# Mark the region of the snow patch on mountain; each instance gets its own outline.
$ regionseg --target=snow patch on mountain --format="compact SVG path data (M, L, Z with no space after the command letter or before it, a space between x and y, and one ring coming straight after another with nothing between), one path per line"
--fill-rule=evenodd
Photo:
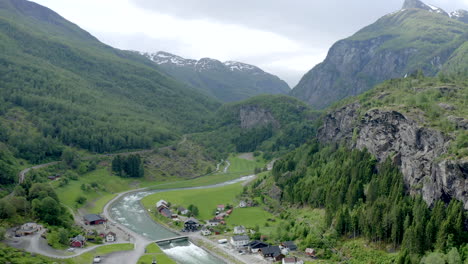
M156 53L140 52L139 53L159 65L168 64L175 66L182 67L195 67L197 71L212 70L218 68L224 70L228 70L234 72L249 72L256 75L260 74L264 74L265 72L259 68L255 66L235 61L231 61L221 62L217 60L209 58L203 58L199 60L186 59L176 55L169 53L160 51Z

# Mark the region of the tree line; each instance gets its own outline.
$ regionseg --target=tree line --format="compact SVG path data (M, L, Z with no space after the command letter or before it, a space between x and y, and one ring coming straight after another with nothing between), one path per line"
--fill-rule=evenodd
M403 180L403 176L397 167L389 160L379 164L367 151L352 150L336 145L323 146L318 143L312 143L302 147L281 160L275 163L272 173L276 183L283 191L282 200L284 202L326 209L326 224L335 229L338 234L349 237L365 237L372 241L391 244L395 248L401 248L400 263L418 263L424 253L436 250L446 252L454 248L461 250L468 240L468 233L465 226L466 216L462 202L453 199L447 204L442 201L438 201L430 209L420 196L410 196Z
M131 155L124 157L126 156L117 155L112 161L112 171L118 175L118 176L125 177L136 178L140 178L144 176L144 168L142 160L140 156L141 155Z

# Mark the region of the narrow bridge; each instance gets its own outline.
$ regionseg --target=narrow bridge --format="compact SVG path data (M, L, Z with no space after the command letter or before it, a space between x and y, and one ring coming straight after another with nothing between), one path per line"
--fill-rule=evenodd
M179 237L175 237L164 239L153 241L158 244L161 243L166 243L164 242L171 243L172 241L183 240L187 240L188 238L188 236L177 236Z

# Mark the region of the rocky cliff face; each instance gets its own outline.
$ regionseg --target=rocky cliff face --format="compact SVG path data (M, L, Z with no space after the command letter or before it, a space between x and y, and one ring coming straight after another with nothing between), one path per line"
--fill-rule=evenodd
M265 126L270 124L274 127L279 127L279 123L273 116L271 112L261 107L254 105L248 105L240 107L240 113L241 129L250 129L256 127Z
M337 42L331 48L325 60L307 73L293 90L291 94L317 108L324 108L343 98L360 94L370 89L375 85L389 79L402 77L421 69L425 75L433 76L442 71L450 71L449 61L455 58L460 62L451 64L462 65L466 62L466 57L460 52L456 52L467 40L467 25L456 20L463 21L464 14L461 10L450 15L438 8L425 4L418 0L407 0L401 10L383 17L371 25L364 28L351 37Z
M438 131L423 127L413 120L399 112L388 110L375 109L367 111L363 116L359 113L359 104L355 103L344 107L333 112L326 116L323 127L319 130L319 139L323 142L344 142L353 148L366 149L381 161L391 158L395 164L399 166L404 177L411 194L421 194L424 200L430 204L439 199L447 200L453 198L457 199L463 202L468 211L468 160L446 160L438 158L445 153L451 140Z

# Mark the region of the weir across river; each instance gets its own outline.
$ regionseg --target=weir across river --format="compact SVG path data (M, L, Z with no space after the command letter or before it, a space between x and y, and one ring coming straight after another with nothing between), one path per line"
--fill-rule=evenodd
M179 236L175 237L164 239L153 241L157 244L166 243L166 242L168 243L172 243L173 241L188 240L188 236Z

